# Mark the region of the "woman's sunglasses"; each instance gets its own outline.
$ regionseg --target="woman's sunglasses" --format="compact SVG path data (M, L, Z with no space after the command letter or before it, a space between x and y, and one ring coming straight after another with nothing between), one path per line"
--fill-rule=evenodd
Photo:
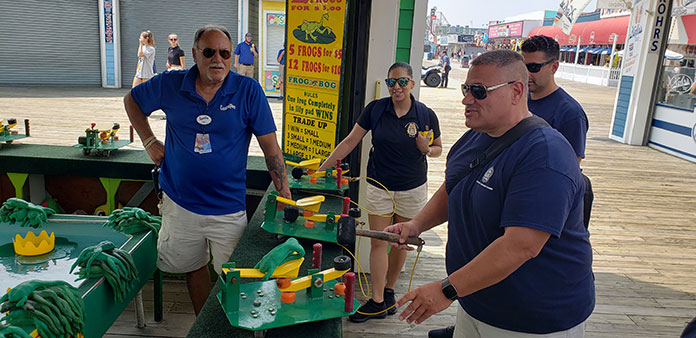
M536 73L540 71L542 67L555 61L557 59L553 58L543 63L527 63L525 64L527 68L530 73Z
M206 48L204 49L197 49L207 58L211 58L218 52L223 59L229 59L231 56L231 51L227 49L215 50L217 49L210 48Z
M397 82L401 88L407 86L411 79L407 77L403 77L397 79L393 78L389 78L385 79L385 82L388 87L393 87Z
M486 98L488 92L505 86L517 82L516 80L512 80L502 84L496 85L489 87L484 86L486 85L478 84L462 84L461 87L463 95L466 96L469 91L475 99L482 100Z
M178 41L178 38L171 38L168 40L173 41Z

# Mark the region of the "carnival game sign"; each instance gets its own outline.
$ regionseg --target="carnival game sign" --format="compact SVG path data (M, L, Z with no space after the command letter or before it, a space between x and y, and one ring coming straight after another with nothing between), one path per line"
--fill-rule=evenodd
M567 35L569 35L574 24L579 16L585 8L592 0L561 0L553 25L558 27Z
M339 98L341 78L346 0L288 0L287 11L286 81L283 126L283 149L284 153L305 159L316 158L326 159L333 150L336 144L339 116Z

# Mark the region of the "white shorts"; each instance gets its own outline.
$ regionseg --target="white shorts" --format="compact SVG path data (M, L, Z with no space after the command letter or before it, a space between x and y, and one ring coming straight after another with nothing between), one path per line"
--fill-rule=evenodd
M160 270L172 273L186 273L194 271L208 264L212 251L214 270L219 274L223 264L227 262L242 235L247 225L246 211L240 211L232 214L222 215L200 215L189 211L178 205L163 193L162 201L159 212L162 216L162 225L157 242L158 256L157 266Z
M518 332L502 329L484 323L472 317L455 301L456 305L458 309L457 314L457 318L453 338L538 338L584 338L586 320L567 330L543 334L534 334Z
M428 190L427 183L409 190L399 191L390 191L395 201L393 202L387 191L367 183L367 209L375 213L382 215L388 215L393 212L400 216L411 219L417 215L423 208L427 202L428 198ZM396 208L393 207L395 202Z

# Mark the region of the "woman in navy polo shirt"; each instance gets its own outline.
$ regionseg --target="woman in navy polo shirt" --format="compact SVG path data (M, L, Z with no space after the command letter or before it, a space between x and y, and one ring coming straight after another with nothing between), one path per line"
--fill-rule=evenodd
M398 62L389 67L386 83L391 97L374 100L364 109L351 132L336 148L318 170L324 170L336 163L337 158L343 159L360 143L368 130L372 130L372 147L368 163L367 176L374 180L367 180L367 207L369 211L369 225L371 229L380 231L393 223L403 222L412 218L425 206L428 197L427 182L427 157L436 157L443 153L438 119L434 112L412 96L411 91L415 85L412 68L408 63ZM406 251L392 248L391 252L387 254L387 242L371 239L370 270L372 286L372 298L353 315L348 318L354 322L363 322L371 318L384 318L389 314L396 314L394 287L406 257Z

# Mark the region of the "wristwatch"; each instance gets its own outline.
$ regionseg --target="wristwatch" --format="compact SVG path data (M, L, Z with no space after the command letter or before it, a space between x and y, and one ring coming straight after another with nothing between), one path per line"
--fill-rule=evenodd
M457 291L453 285L450 282L447 277L442 280L442 291L446 298L447 298L451 300L456 300L458 299L458 295Z

